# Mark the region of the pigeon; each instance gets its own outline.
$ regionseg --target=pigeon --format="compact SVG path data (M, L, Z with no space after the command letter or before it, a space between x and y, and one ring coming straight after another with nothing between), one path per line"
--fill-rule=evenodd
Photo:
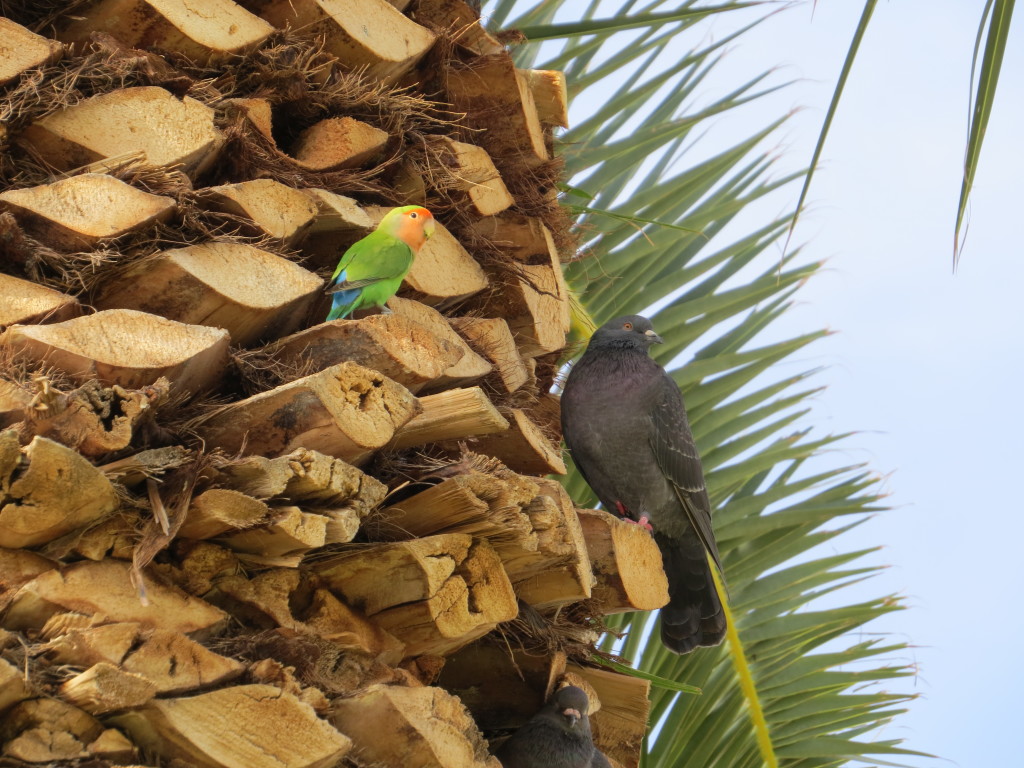
M701 463L690 429L679 388L661 366L648 355L650 346L663 341L647 318L633 314L610 321L595 331L582 358L570 370L561 398L561 418L564 439L577 468L605 508L650 530L661 552L671 600L661 611L661 639L666 648L679 654L720 643L726 632L726 620L707 558L708 553L721 573L721 564L711 524L711 509Z
M434 231L435 223L432 214L421 206L411 205L393 209L384 216L375 230L348 248L341 258L333 275L327 293L332 295L332 307L327 317L328 321L346 318L358 309L377 307L390 314L385 304L398 290L409 271L419 250Z
M577 686L567 686L558 690L544 706L503 744L496 754L503 768L611 768L609 761L594 745L588 715L589 703L586 693Z

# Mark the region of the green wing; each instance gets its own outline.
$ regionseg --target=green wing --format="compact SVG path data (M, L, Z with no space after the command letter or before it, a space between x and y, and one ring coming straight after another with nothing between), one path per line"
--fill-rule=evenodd
M332 284L344 273L344 283L351 284L368 285L378 281L404 277L412 265L413 253L407 244L391 235L378 230L371 233L351 246L342 257L331 279Z

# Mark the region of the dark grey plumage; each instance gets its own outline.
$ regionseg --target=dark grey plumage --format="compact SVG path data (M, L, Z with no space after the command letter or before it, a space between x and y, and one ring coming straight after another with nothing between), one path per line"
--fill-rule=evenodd
M585 692L576 686L568 686L558 690L546 704L502 745L496 755L504 768L611 768L608 760L593 744L588 714L589 702Z
M662 642L672 651L684 654L699 646L718 645L725 635L726 622L705 553L722 569L711 525L711 511L702 468L677 384L649 354L650 345L662 342L648 319L634 314L608 322L594 333L584 354L571 370L561 397L563 435L575 464L607 510L637 521L646 516L662 554L670 592L670 603L661 610Z

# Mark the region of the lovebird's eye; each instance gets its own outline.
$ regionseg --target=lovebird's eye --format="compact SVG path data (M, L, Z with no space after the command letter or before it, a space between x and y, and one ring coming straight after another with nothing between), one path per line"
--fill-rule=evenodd
M409 215L410 218L414 219L418 218L418 213L414 212L410 212Z

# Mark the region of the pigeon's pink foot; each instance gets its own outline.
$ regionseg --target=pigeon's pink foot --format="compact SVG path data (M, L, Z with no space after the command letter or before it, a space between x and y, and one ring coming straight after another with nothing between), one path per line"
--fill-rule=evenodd
M649 522L649 518L644 514L638 521L634 521L629 518L625 518L625 522L637 525L643 528L649 532L653 532L653 528Z
M649 532L653 532L653 529L649 522L649 518L645 515L642 515L639 521L634 521L631 517L629 512L620 501L616 501L616 507L619 514L625 522L638 525L645 529Z

